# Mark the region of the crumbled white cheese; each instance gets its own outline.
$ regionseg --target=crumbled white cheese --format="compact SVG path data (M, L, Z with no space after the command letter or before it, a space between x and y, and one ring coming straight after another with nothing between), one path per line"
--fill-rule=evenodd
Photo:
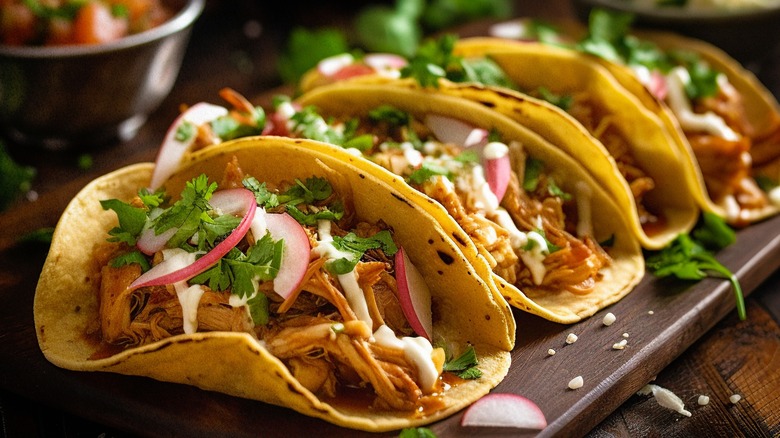
M708 404L710 400L710 399L708 396L704 395L699 395L697 402L699 405L704 406Z
M605 315L602 322L605 326L609 326L613 324L616 320L616 316L612 313L610 312Z
M612 348L616 350L621 350L625 349L628 340L624 339L619 342L614 344L613 344Z
M622 335L624 338L628 338L629 336L630 335L626 332L627 333L623 333Z
M732 404L734 404L738 403L741 399L741 395L737 394L734 394L730 396L729 399Z
M651 310L647 312L649 316L650 315L652 315L655 313L653 312L655 311Z
M654 384L649 384L639 391L639 395L647 395L652 394L660 406L673 410L685 416L690 417L691 413L685 409L683 401L671 391Z
M547 354L550 356L552 356L556 354L556 351L554 349L550 348L549 350L548 348Z
M574 378L568 383L568 387L573 390L578 389L582 387L584 383L583 377L582 376L578 376Z
M573 333L569 333L567 336L566 341L564 341L568 344L572 344L574 343L578 340L578 336L577 335Z

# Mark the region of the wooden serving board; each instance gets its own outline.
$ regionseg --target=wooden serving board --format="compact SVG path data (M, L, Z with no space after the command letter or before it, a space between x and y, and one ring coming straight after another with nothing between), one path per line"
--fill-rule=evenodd
M288 409L201 390L189 386L159 382L150 379L103 373L74 372L57 368L46 361L38 347L33 324L32 305L36 284L47 250L44 244L15 244L16 238L41 226L53 226L66 203L86 181L76 181L51 192L39 201L0 216L0 387L3 389L105 425L139 435L216 436L254 436L285 437L312 434L325 437L376 435L342 429L320 420L308 418ZM623 300L582 323L568 326L556 324L516 311L518 340L509 374L494 391L521 394L537 402L550 424L539 436L583 436L637 391L736 306L729 282L717 278L694 283L656 278L650 274ZM739 231L736 243L717 254L720 261L738 275L746 296L780 267L780 216ZM468 429L460 427L460 413L429 427L440 436L466 436L486 432L493 436L518 431ZM569 380L582 375L585 386L576 390L567 389ZM617 321L608 327L601 322L606 311L616 315ZM615 351L611 345L627 338L627 348ZM577 334L579 340L569 345L564 341L569 333ZM551 347L557 354L547 355Z

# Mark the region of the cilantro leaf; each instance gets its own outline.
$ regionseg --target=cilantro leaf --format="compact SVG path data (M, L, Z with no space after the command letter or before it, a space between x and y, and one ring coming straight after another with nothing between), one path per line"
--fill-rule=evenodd
M560 108L565 111L568 111L571 107L573 103L573 96L569 94L561 95L556 94L551 91L545 87L539 87L538 92L540 97L551 104Z
M430 162L423 162L421 166L409 175L409 181L415 184L421 184L435 176L444 176L449 178L451 176L451 172L447 168Z
M272 208L278 206L279 204L278 196L268 190L265 182L261 183L254 177L247 177L242 182L243 186L254 193L257 204L266 208Z
M647 258L646 265L657 277L675 276L679 279L697 281L707 277L712 274L726 278L731 284L734 292L738 314L741 320L746 320L746 313L743 293L738 278L727 268L723 265L699 242L687 234L680 234L666 247ZM726 240L717 237L716 242L721 243ZM711 236L709 231L704 234L708 240ZM705 218L705 228L710 227L711 223L707 226Z
M211 126L214 132L221 140L225 141L237 138L261 134L265 125L266 117L264 110L260 107L255 107L251 113L241 112L241 121L232 115L222 116L211 122Z
M399 438L436 438L436 434L428 428L424 427L416 427L414 428L406 428L402 429L398 437Z
M135 245L138 237L143 230L146 223L147 213L146 209L135 207L122 201L116 199L100 200L101 207L105 210L113 210L116 214L120 225L111 229L108 234L113 237L107 239L111 242L124 242L131 246Z
M693 237L707 248L720 249L727 247L736 241L736 234L732 228L730 228L722 218L710 212L703 212L701 225L693 230Z
M528 192L532 192L536 190L538 186L540 177L544 167L543 161L529 157L525 161L525 166L523 182L523 189Z
M347 257L342 258L329 261L327 265L328 269L335 274L345 274L352 271L363 256L365 252L374 249L380 249L390 256L394 255L397 251L397 247L392 239L392 236L388 230L383 230L368 238L359 237L355 233L351 232L342 237L338 236L333 236L333 244L335 248L347 254Z
M160 234L172 228L177 228L176 232L169 241L168 246L177 247L185 242L198 231L202 221L208 222L213 221L206 213L212 209L208 202L217 187L216 183L209 184L208 179L205 175L201 175L187 183L180 200L176 201L174 205L162 212L154 221L154 229L156 233Z
M459 357L445 361L443 367L443 371L453 372L461 378L466 379L475 379L481 377L482 373L477 367L478 363L476 352L473 346L469 345L463 353Z
M132 264L139 264L141 267L143 273L147 271L152 268L146 257L139 251L133 251L128 253L120 255L116 257L109 262L110 266L116 268L127 265Z

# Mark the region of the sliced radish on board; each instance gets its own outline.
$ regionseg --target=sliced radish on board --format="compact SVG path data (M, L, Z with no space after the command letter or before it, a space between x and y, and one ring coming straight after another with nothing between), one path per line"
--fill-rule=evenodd
M309 238L304 229L293 217L286 213L277 214L267 213L265 219L267 229L274 241L283 240L284 249L280 269L274 280L274 291L282 297L286 299L298 288L308 268L311 249ZM258 208L258 215L263 210Z
M150 183L150 189L155 190L160 187L165 180L176 171L183 157L193 144L196 138L195 132L182 137L181 131L185 125L190 124L197 127L229 114L228 110L223 107L201 102L192 106L179 115L169 128L159 150L156 158L154 171Z
M432 319L430 291L421 274L411 262L403 249L399 247L395 257L396 280L400 304L403 312L414 331L428 340L432 340Z
M538 406L532 401L520 395L507 393L492 393L481 398L471 405L464 413L461 419L461 426L492 427L508 427L537 430L543 430L547 425L546 418Z
M430 114L425 117L425 124L434 134L439 141L446 143L451 143L468 148L486 143L488 138L488 131L484 129L476 127L460 120L445 116L434 114Z

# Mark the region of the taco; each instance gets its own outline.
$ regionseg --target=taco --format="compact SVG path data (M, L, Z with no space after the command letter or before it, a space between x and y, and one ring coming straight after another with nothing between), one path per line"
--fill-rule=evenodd
M562 324L576 322L617 301L631 291L645 273L640 246L632 232L630 218L611 198L611 194L596 183L583 164L577 162L534 132L481 104L433 90L420 88L412 81L385 83L350 81L319 87L291 102L280 101L270 119L277 124L273 131L290 136L312 138L337 144L403 177L404 181L444 206L448 214L441 217L441 221L455 220L470 239L466 252L474 243L480 255L488 260L504 297L511 305Z
M607 70L583 56L567 50L536 44L518 43L496 38L470 38L459 40L446 36L436 41L429 41L398 75L413 77L422 85L438 88L441 92L467 98L491 107L541 135L587 166L597 180L609 190L632 218L635 232L644 248L657 249L665 246L681 233L686 233L695 225L699 212L698 193L704 191L694 169L685 165L687 159L679 153L673 138L666 132L660 119L648 110L613 78ZM339 81L389 82L388 74L355 68L364 64L360 59L333 57L321 62L331 68L318 67L307 74L299 85L304 90ZM341 69L332 68L338 59L343 63ZM431 68L441 68L439 74L431 74Z
M429 214L426 198L376 169L356 164L357 158L333 146L299 139L254 136L191 153L158 191L148 190L154 166L147 162L117 170L90 183L70 203L59 222L35 293L34 312L38 343L48 361L69 370L114 372L185 384L278 405L349 428L380 431L423 425L449 416L489 392L507 374L516 331L510 308L484 279L485 261L466 258L451 239L450 231ZM466 370L451 360L465 356Z
M661 119L683 155L689 157L688 167L698 167L702 176L702 207L723 216L731 225L743 226L776 214L780 211L780 109L776 99L751 72L721 50L708 43L668 32L631 29L633 16L596 9L591 14L588 28L572 22L553 23L546 27L562 33L556 44L593 55L630 92Z
M673 137L664 129L662 121L622 87L606 69L571 51L538 44L520 43L492 38L468 38L455 43L454 54L472 61L482 58L494 63L511 83L494 91L490 102L495 108L548 138L557 140L574 135L582 137L577 131L584 128L606 154L612 157L633 201L632 215L639 238L645 248L657 249L665 246L680 234L690 231L698 218L700 207L697 195L702 191L694 168L686 165L687 157L677 148ZM593 148L573 147L565 151L581 162L594 161ZM578 123L550 124L550 113L558 108ZM594 174L600 182L616 184L616 179ZM590 167L604 172L609 166L596 164ZM448 88L462 95L457 86ZM615 186L612 191L619 194L621 187ZM556 105L554 109L539 100ZM535 102L523 94L538 98Z

